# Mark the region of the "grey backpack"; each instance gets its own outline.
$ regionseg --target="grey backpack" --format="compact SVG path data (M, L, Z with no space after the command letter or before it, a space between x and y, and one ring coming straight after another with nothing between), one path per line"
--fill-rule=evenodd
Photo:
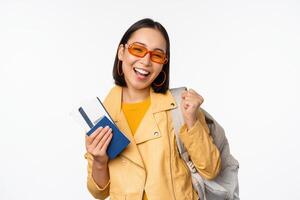
M229 144L225 135L224 129L214 119L208 112L201 108L201 110L205 115L205 119L208 126L215 145L216 145L220 152L221 158L221 170L219 174L216 178L212 180L208 180L201 176L197 171L191 160L190 161L189 156L183 144L179 138L179 133L180 127L184 124L184 120L179 106L172 110L173 124L175 130L178 149L182 159L185 161L190 170L194 189L197 191L198 195L201 200L240 200L239 195L238 174L239 164L237 160L230 154ZM171 92L176 101L177 105L180 105L181 99L181 93L186 90L185 86L180 88L176 88L170 89Z

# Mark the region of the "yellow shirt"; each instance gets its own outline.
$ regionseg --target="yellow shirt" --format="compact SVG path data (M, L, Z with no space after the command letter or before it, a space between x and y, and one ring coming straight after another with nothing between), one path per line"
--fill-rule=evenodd
M122 103L122 110L124 113L127 120L129 126L133 135L134 135L138 127L144 116L150 105L150 97L149 97L143 101L135 103Z
M144 116L150 105L150 96L145 100L140 102L134 103L122 103L122 111L123 111L126 118L129 126L133 135L134 135L138 127ZM147 197L145 192L144 191L143 200L147 200Z

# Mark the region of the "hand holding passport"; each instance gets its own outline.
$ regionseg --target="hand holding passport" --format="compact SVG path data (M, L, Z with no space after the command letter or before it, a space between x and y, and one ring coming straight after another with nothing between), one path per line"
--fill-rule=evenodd
M112 130L113 136L107 149L107 154L109 158L109 159L113 159L118 155L127 147L130 142L126 137L118 128L109 115L104 106L98 97L96 98L95 98L90 101L85 102L78 110L79 113L86 126L88 126L89 131L86 133L89 137L97 128L101 127L105 128L103 127L109 126Z

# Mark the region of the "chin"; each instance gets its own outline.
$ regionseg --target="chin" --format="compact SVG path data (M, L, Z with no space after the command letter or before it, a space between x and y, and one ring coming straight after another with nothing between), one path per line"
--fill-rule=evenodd
M134 88L138 90L142 90L147 89L151 87L151 82L150 84L148 83L134 83L136 84L132 84L133 88Z

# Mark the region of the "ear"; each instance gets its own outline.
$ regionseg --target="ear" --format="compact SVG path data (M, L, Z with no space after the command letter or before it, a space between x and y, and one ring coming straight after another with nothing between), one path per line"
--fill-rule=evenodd
M121 61L123 61L124 51L125 49L123 44L120 44L119 48L118 49L118 59Z

